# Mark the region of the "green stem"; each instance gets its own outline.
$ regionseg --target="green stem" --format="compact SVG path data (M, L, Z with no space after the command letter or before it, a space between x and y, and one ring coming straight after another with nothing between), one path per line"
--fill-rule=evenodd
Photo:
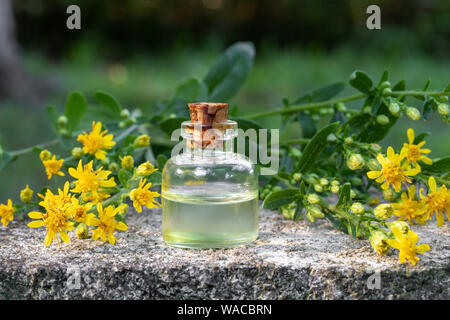
M60 141L57 139L55 139L35 146L29 147L22 149L10 152L11 156L18 156L26 154L32 152L34 148L46 148L57 144Z
M333 99L321 102L304 104L295 106L292 106L288 108L280 108L276 109L248 115L245 118L252 119L260 118L264 117L281 114L303 111L319 109L339 102L346 102L363 99L367 95L362 93L361 94L357 94L343 98Z
M439 96L450 96L450 92L439 92L419 91L409 90L407 91L394 91L389 95L394 96Z

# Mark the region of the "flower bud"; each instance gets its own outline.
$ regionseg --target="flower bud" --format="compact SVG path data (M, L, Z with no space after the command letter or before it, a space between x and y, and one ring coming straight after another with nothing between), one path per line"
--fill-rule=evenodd
M287 204L280 207L280 211L283 216L287 219L293 219L297 206L298 205L294 202Z
M275 192L283 190L284 189L280 186L274 186L272 190L272 192Z
M393 213L393 208L391 204L385 203L377 206L374 210L374 214L377 218L385 220L391 217Z
M412 107L408 107L406 110L406 113L409 118L416 121L420 119L421 115L419 110L416 108Z
M347 165L350 170L357 170L363 168L364 164L364 160L362 156L359 154L353 154L348 158L347 163Z
M390 188L389 188L385 190L383 190L383 197L385 200L392 201L395 199L396 195L394 191Z
M320 202L320 197L316 194L314 193L312 193L307 195L307 201L311 204L316 204Z
M384 255L389 251L390 247L387 241L388 239L386 235L382 232L380 231L376 231L371 234L369 240L372 247L378 254L383 255Z
M154 167L151 163L147 161L148 162L140 164L136 170L136 173L141 176L147 176L153 173L153 172L157 170Z
M390 223L389 224L389 228L393 231L396 229L400 231L402 234L406 235L410 229L409 225L404 221L394 221Z
M118 213L123 215L127 213L128 209L129 208L127 204L123 203L125 204L121 204L117 209L118 209ZM125 195L128 196L130 195Z
M315 191L321 193L319 192L323 192L323 188L320 184L316 184L315 183L314 188Z
M324 217L324 213L317 207L313 206L309 207L308 206L307 211L315 218L319 218L319 219Z
M89 233L87 225L85 223L81 223L77 226L76 231L76 236L80 239L84 239L88 238L88 233Z
M390 120L389 119L386 115L380 114L382 115L378 115L376 119L378 124L382 125L386 125L389 124Z
M83 155L84 154L83 149L79 147L75 147L74 149L73 147L71 154L72 152L72 156L76 159L80 159Z
M135 145L136 147L141 148L146 147L150 145L150 137L147 135L142 135L138 137L137 137L135 141Z
M389 88L391 85L392 84L388 81L384 81L380 84L380 88L382 89Z
M299 181L303 178L302 177L301 173L294 173L293 175L293 179L298 182Z
M119 168L118 164L115 162L113 162L109 164L108 169L109 171L113 171L113 172L118 170Z
M66 116L62 115L63 116L58 117L57 122L57 126L60 128L65 127L68 122L68 118Z
M340 186L340 182L336 180L332 180L331 183L332 186Z
M321 178L319 181L319 182L321 186L326 186L330 183L329 182L326 178Z
M45 161L50 159L51 158L51 154L48 150L44 150L40 152L40 157L41 161Z
M353 140L351 137L346 137L344 141L344 143L349 145L353 144L354 141Z
M362 111L363 113L367 114L371 114L372 110L372 107L370 106L365 106Z
M126 119L129 118L130 114L129 110L127 109L123 109L120 114L120 116L122 119Z
M391 114L397 117L400 115L400 105L399 107L398 103L394 102L390 102L389 107L388 107Z
M340 187L336 185L332 185L330 189L332 193L337 194L339 193Z
M362 203L356 202L351 205L350 209L353 213L358 214L358 215L363 213L365 209L364 210L364 206L361 204Z
M335 135L331 133L331 135L330 133L327 137L327 142L335 142L337 139L336 135Z
M305 214L306 219L310 222L313 223L314 223L316 219L311 213L311 211L307 210Z
M342 102L338 102L336 105L336 107L337 111L341 112L345 112L347 109L344 103Z
M354 190L350 190L350 198L352 198L352 199L356 197L356 192Z
M449 111L449 107L448 105L444 103L441 103L439 104L437 109L439 114L445 116L449 114L450 110Z
M384 96L388 96L392 94L392 92L391 88L387 87L388 88L384 88L382 91L382 95Z
M20 194L20 198L23 203L29 203L32 199L32 198L34 191L32 189L31 190L27 184L26 187L26 188L22 190L21 190Z
M132 156L128 155L122 158L121 164L124 169L131 170L133 168L134 164L134 160Z

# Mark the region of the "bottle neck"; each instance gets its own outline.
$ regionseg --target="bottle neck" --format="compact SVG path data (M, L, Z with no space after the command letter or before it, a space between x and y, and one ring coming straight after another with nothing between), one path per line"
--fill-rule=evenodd
M215 125L214 127L202 125L197 123L193 124L188 121L182 123L182 134L185 143L184 152L186 156L197 159L203 159L212 160L215 158L224 158L232 155L234 150L234 139L237 135L237 123L233 121L227 120L228 121Z
M212 143L210 143L206 146L201 146L202 142L190 139L184 138L185 145L184 152L185 156L189 157L193 159L203 159L207 160L222 159L231 156L234 152L234 138L219 141L217 140Z

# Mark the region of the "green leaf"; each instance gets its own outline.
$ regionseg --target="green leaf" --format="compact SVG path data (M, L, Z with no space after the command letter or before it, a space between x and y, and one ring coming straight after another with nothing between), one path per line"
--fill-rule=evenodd
M313 137L317 130L317 129L313 120L309 115L303 112L299 112L298 115L298 120L300 124L301 129L303 138L309 138Z
M299 191L296 189L283 189L285 190L276 191L271 193L267 196L263 202L262 207L265 209L271 210L276 209L285 204L287 204L295 200L298 195Z
M338 201L336 205L337 208L341 208L347 206L351 200L351 195L350 197L351 189L351 185L350 183L346 183L340 188L339 193L339 197Z
M122 168L122 169L119 170L118 175L119 180L123 187L124 186L126 189L128 186L128 182L132 175L131 174L128 170Z
M165 119L158 123L158 124L163 131L170 135L171 135L173 131L180 128L182 123L183 122L189 120L188 118L184 117L176 117L174 118L169 118Z
M114 97L107 93L102 91L97 91L94 96L98 103L111 114L114 118L119 119L121 118L121 114L122 108L120 104Z
M388 80L388 76L389 74L388 70L384 70L384 71L382 75L378 84L379 87L383 82Z
M208 101L226 101L229 99L239 90L246 80L252 67L255 51L253 44L249 42L238 42L228 48L225 52L208 72L204 80L208 88Z
M168 159L165 155L161 154L159 154L156 159L157 165L157 166L161 171L164 168L165 164L166 163Z
M162 179L162 175L161 171L154 171L148 178L147 176L147 181L152 183L152 187L161 185Z
M422 133L416 136L413 142L413 144L417 144L421 142L428 136L429 136L429 133L425 132L426 133Z
M254 129L258 131L259 129L263 129L263 127L257 122L253 120L249 119L235 117L230 119L238 123L238 127L239 129L243 129L245 131L249 129Z
M16 157L14 157L9 153L3 150L1 144L0 146L0 171L4 168L10 163L15 160Z
M300 159L298 163L295 171L301 173L305 171L308 168L314 165L316 161L325 147L327 143L327 139L328 135L336 131L337 127L338 127L339 123L332 123L318 131L311 140L306 146Z
M208 89L205 83L194 78L189 78L178 85L175 90L172 100L180 100L186 103L190 102L194 102L205 101L207 98Z
M450 172L450 157L446 157L434 162L432 165L423 165L422 167L424 172L426 172L438 174L445 174Z
M55 106L51 105L48 105L45 110L48 119L49 119L51 126L51 127L55 134L59 135L59 131L57 125L57 120L59 116L58 112Z
M352 73L352 74L349 81L351 85L352 86L356 89L364 93L368 93L372 87L373 84L372 81L366 73L362 71L356 71Z
M66 101L65 108L65 115L68 119L67 128L71 133L76 130L80 122L85 114L87 108L87 104L86 100L84 96L81 92L76 91L71 93L68 97Z
M304 95L293 102L292 104L310 103L315 102L319 102L328 100L338 95L345 88L346 84L343 82L337 82L339 83L334 83L318 89L314 90L309 93Z
M297 221L302 218L302 212L304 207L301 201L297 201L297 205L294 215L293 220L296 221Z

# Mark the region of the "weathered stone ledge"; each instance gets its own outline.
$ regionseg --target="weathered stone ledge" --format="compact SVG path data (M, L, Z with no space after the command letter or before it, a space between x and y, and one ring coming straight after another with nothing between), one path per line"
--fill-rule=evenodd
M24 222L14 221L6 228L0 228L0 299L324 299L400 299L404 298L421 299L450 299L450 249L448 225L438 228L433 224L414 228L420 235L420 242L431 244L431 250L424 254L416 267L401 265L393 252L391 256L380 257L372 251L367 241L355 240L330 228L326 220L313 226L305 222L286 221L274 212L261 211L259 239L252 245L230 249L201 251L172 248L162 242L160 228L161 216L158 211L128 214L128 232L117 232L118 241L115 246L89 240L79 240L73 236L70 244L65 244L60 248L54 244L48 248L43 246L44 229L29 229ZM371 289L367 285L368 278L380 276L380 287ZM76 281L78 273L80 281L78 289Z

